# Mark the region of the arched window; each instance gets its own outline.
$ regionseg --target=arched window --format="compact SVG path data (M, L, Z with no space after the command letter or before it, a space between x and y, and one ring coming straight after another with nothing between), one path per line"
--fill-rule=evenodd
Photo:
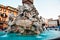
M6 18L7 17L6 13L4 13L0 15L2 16L0 17Z

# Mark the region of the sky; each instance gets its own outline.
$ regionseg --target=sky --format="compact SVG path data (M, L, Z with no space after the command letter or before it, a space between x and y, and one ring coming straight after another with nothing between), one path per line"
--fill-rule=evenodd
M39 13L39 16L41 16L48 19L50 18L57 19L58 17L59 14L60 16L60 0L34 0L34 4L36 8ZM19 6L17 5L22 5L22 0L1 0L0 3L1 4L7 6L11 6L17 8Z

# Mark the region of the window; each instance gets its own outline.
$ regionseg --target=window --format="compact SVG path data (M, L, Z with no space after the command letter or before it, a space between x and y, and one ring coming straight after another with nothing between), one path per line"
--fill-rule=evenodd
M3 13L1 12L0 12L1 15Z
M9 13L15 13L13 11L9 11Z
M11 13L11 11L7 11L10 13Z
M6 13L4 13L0 15L2 16L0 17L6 18L7 17Z
M0 11L2 11L2 8L0 8Z
M13 13L14 15L14 12L10 12Z
M6 9L4 9L4 12L6 12Z
M0 17L2 13L0 11Z

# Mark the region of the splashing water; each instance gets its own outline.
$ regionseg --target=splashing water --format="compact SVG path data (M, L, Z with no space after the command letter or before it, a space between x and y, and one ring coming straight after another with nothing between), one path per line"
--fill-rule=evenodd
M7 37L9 35L6 34L2 36L0 37Z

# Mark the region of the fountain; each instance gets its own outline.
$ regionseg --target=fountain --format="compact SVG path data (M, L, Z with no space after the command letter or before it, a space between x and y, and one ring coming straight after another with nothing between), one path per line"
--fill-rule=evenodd
M9 15L9 19L8 24L9 28L8 26L9 31L17 32L22 34L26 34L24 35L29 34L39 34L43 31L42 26L42 22L40 18L38 16L39 14L33 4L33 0L23 0L22 4L23 2L23 6L19 6L18 9L18 15L15 17L11 12ZM14 20L14 18L15 18L15 19Z

